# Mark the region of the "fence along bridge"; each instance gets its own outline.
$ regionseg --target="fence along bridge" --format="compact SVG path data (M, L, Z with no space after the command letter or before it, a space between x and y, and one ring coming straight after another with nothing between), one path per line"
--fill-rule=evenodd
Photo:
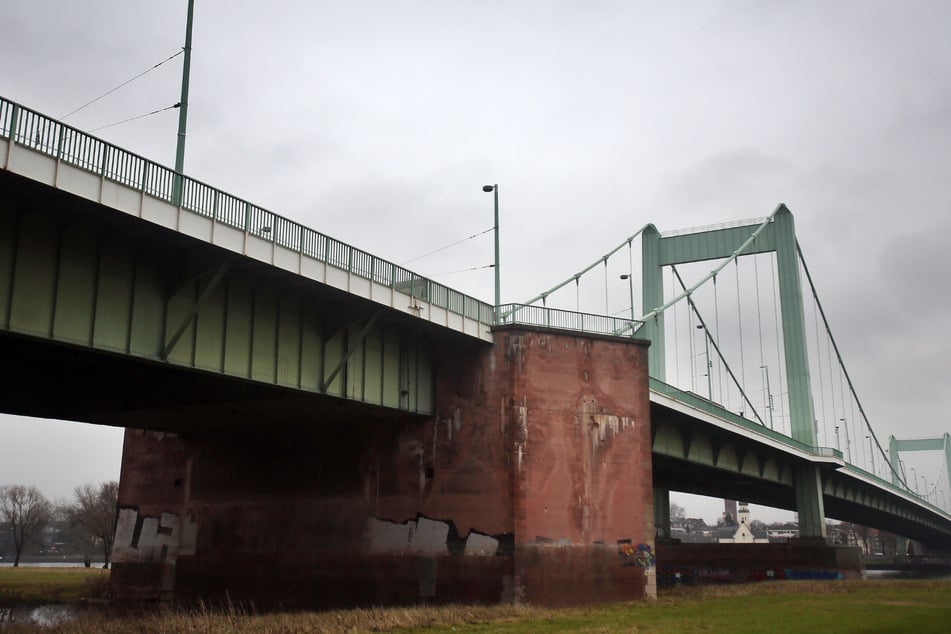
M805 535L823 535L825 509L933 542L951 537L951 520L933 477L933 493L923 495L910 486L895 453L883 451L848 380L851 396L829 395L831 407L815 411L810 361L837 347L807 341L799 270L803 263L790 212L782 206L766 219L703 230L661 234L650 224L583 271L524 304L494 307L4 99L0 99L0 176L9 195L0 209L0 315L9 359L25 368L43 368L54 375L45 387L21 378L1 405L8 412L110 424L170 428L195 424L195 413L225 404L228 414L214 424L252 424L265 408L291 423L313 415L315 407L330 416L337 398L366 405L366 415L386 418L388 412L433 415L431 348L435 345L481 345L492 341L491 325L516 323L651 340L650 366L657 508L663 508L669 488L734 497L798 510ZM701 317L698 300L742 257L775 254L782 314L772 328L783 343L767 360L760 341L760 368L766 383L758 398L745 385L747 359L734 371L727 362L730 337L720 335L720 318ZM625 274L631 303L622 317L610 311L608 272L627 246ZM604 311L582 311L582 279L604 268ZM701 332L706 371L698 374L692 347L689 389L681 384L679 345L693 345ZM722 262L688 288L676 267L716 259ZM640 236L643 315L635 319L633 248ZM168 371L196 370L191 387L169 387ZM575 310L555 306L557 291L575 284ZM232 380L242 380L243 394L235 401ZM853 443L866 430L870 451ZM686 313L689 338L676 333ZM671 300L664 300L665 274L672 287ZM114 388L106 397L92 387L104 384ZM781 388L768 385L771 366ZM844 416L857 405L861 421ZM743 350L743 333L731 343ZM705 377L706 397L695 379Z

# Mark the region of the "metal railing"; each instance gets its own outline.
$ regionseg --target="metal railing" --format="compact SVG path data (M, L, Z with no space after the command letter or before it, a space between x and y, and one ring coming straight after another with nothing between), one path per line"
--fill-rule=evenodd
M643 324L626 319L543 307L535 305L515 304L500 305L498 324L525 325L613 336L620 338L631 338L633 333ZM616 334L625 330L628 334L621 336Z
M285 218L211 186L186 176L178 176L173 170L135 154L4 98L0 96L0 136L20 145L177 206L189 212L209 218L366 279L485 324L493 324L494 310L492 306Z
M799 441L728 410L716 403L690 392L682 390L651 377L649 381L650 389L708 414L740 426L747 430L816 456L842 458L841 451L824 447L815 447Z

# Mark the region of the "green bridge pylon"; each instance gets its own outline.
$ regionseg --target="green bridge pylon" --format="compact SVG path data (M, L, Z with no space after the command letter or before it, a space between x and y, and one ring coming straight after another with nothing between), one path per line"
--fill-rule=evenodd
M945 457L945 475L948 481L949 493L951 493L951 434L945 433L942 437L936 438L914 439L896 439L894 435L889 436L889 460L891 464L892 480L893 484L898 485L905 484L907 487L907 482L902 483L901 479L906 477L900 463L900 453L918 451L944 451Z
M782 324L790 409L792 438L811 447L817 447L814 406L809 375L808 354L797 244L793 214L781 203L763 223L699 231L694 233L664 236L651 225L642 232L642 293L644 309L650 311L642 318L644 325L638 334L651 341L649 356L649 372L652 377L666 382L664 317L663 267L694 262L776 252ZM800 525L800 535L804 537L826 537L820 473L815 465L802 465L795 474L797 508Z

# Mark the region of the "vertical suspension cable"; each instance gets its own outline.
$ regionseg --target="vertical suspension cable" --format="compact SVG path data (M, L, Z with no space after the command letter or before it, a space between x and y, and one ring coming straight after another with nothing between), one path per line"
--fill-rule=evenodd
M762 330L761 307L760 290L758 270L758 255L753 255L756 305L757 325L759 345L760 361L760 376L762 381L764 370L768 378L768 368L765 361ZM763 380L762 383L763 388L764 410L769 412L771 422L772 420L772 408L770 402L770 395L767 381ZM770 426L772 429L772 421Z
M720 345L719 330L719 321L717 277L716 274L713 278L715 310L715 339L718 347ZM723 395L723 383L722 362L718 354L717 358L718 400L721 404L724 402Z
M674 311L673 315L674 319L674 341L675 363L675 369L678 385L680 382L680 376L679 361L680 357L679 352L679 338L678 329L677 306L674 306ZM672 274L670 274L672 290L672 296L675 296L674 282L674 278Z
M866 453L866 442L864 430L859 426L859 437L861 444L861 454L862 468L869 472L871 472L868 462L868 457ZM854 401L850 398L849 403L850 418L854 418Z
M747 388L745 378L745 359L743 339L742 320L742 313L740 301L741 296L739 279L738 258L734 260L736 279L737 301L737 318L739 337L741 364L741 390L746 394Z
M826 408L824 394L824 389L822 369L821 351L819 347L819 341L818 312L815 303L813 302L814 323L816 334L816 364L818 371L818 384L820 388L820 404L822 415L824 435L826 446L831 446L829 443L828 429L829 425L826 421ZM839 424L834 417L833 411L833 420L835 425ZM840 446L835 448L841 450Z
M853 404L858 410L865 425L869 430L870 436L878 450L879 455L886 456L886 451L871 428L871 424L866 414L847 370L823 309L800 246L797 241L796 245L800 263L808 281L815 301L817 305L824 324L830 345L834 350L842 373L847 381ZM886 472L897 477L901 478L898 471L888 460L883 467Z
M695 327L693 311L689 310L689 306L687 307L688 315L688 336L690 357L691 375L691 391L696 394L698 393L696 386L697 354L695 346Z
M773 252L769 254L770 266L770 274L772 282L773 305L774 311L774 326L779 374L780 389L781 393L788 394L787 376L785 374L785 352L781 342L781 328L782 324L779 314L779 301L777 298L777 273L775 267L777 254ZM780 397L780 415L782 420L787 421L786 399ZM791 423L789 433L791 436Z
M845 412L843 408L841 420L836 409L834 375L833 367L831 359L832 349L831 345L828 339L828 334L822 339L826 342L827 354L827 359L830 387L830 398L832 406L834 423L838 426L841 421L845 436L845 448L844 455L848 455L848 461L851 462L851 451L849 445L848 426L848 421L845 417Z
M849 414L845 421L847 427L850 427L851 431L850 438L850 462L857 466L856 461L856 457L852 455L851 447L854 447L856 432L854 421ZM846 406L844 390L842 380L842 376L841 365L838 366L839 390L843 417L847 416L846 412L847 406Z

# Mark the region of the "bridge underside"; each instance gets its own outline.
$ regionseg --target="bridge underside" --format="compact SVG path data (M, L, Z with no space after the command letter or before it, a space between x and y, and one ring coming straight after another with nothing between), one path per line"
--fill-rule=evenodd
M692 417L657 403L651 403L653 479L655 488L720 498L735 499L792 511L796 510L795 488L797 468L802 460L749 434L741 434L705 424ZM830 462L819 467L823 499L827 517L881 529L924 543L946 548L951 544L951 528L935 513L920 503L864 482L838 465Z
M0 393L0 411L18 415L178 433L233 430L258 427L265 421L269 429L319 427L355 419L383 422L405 420L408 413L331 396L224 375L148 361L138 358L2 332L0 339L4 365L4 388Z
M2 411L123 426L176 429L195 424L196 414L221 402L231 422L253 421L261 405L284 420L310 414L331 415L341 399L366 405L372 416L389 417L385 409L424 415L434 413L432 347L441 340L464 346L475 345L470 338L270 265L223 249L18 176L0 170L0 342L9 387L0 398ZM190 378L186 381L173 379L179 371Z

